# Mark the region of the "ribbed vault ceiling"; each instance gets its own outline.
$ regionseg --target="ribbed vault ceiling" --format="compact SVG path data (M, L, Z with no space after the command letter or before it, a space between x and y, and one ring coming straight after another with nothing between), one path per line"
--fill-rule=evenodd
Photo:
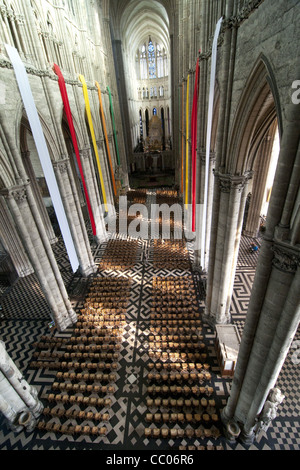
M111 3L111 14L114 26L114 30L115 36L120 38L126 51L130 50L134 53L140 44L147 42L150 35L152 40L157 42L166 49L167 55L169 52L169 16L163 4L168 4L168 1L148 0L113 0Z

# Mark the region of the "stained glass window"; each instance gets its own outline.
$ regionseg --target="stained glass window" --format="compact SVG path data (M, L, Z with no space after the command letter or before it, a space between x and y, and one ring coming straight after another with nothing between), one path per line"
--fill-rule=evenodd
M148 56L149 74L149 78L151 79L156 78L156 72L155 55L155 51L151 38L149 38L148 51Z

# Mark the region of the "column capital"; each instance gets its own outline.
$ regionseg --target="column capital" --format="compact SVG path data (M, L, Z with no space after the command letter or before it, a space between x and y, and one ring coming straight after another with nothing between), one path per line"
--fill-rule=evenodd
M27 188L30 183L29 181L24 184L18 185L8 188L4 188L1 192L0 194L2 195L7 199L14 199L19 205L27 200Z
M287 247L282 245L274 244L271 249L274 253L274 257L272 263L274 267L281 271L290 273L294 274L296 271L298 266L300 266L300 253L294 252L296 251L291 250Z
M214 174L217 179L218 177L219 185L221 192L228 193L233 189L233 190L237 190L240 192L244 189L245 185L249 179L251 179L253 172L246 172L246 173L242 175L224 174L216 170L214 170Z
M202 164L204 165L206 161L206 150L202 148L198 152L201 161L201 165ZM216 152L211 150L209 155L209 159L212 163L215 161L216 157Z
M53 165L54 169L58 170L60 173L64 173L67 172L70 164L69 158L67 157L55 162L54 160Z
M89 148L84 148L79 151L81 157L85 159L88 159L90 157L91 153L91 149Z

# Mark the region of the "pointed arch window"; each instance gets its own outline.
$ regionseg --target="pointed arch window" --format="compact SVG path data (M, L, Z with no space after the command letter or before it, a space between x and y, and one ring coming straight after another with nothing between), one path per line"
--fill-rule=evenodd
M155 53L155 49L153 44L151 40L151 38L149 38L148 49L148 55L149 73L149 78L151 79L156 78L156 68Z

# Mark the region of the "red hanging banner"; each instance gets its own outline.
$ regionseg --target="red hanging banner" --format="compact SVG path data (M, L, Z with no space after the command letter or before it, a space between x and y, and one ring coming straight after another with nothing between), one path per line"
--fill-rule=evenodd
M64 78L58 65L54 64L53 69L58 77L58 81L63 103L67 118L69 126L71 136L76 156L78 166L82 181L84 191L88 210L92 228L93 235L96 235L96 228L93 214L88 193L83 172L75 131L69 102L65 83Z
M193 100L191 120L191 135L192 157L192 232L196 232L196 173L197 157L196 153L197 149L197 123L198 105L199 83L199 57L197 60L195 74L195 80Z

